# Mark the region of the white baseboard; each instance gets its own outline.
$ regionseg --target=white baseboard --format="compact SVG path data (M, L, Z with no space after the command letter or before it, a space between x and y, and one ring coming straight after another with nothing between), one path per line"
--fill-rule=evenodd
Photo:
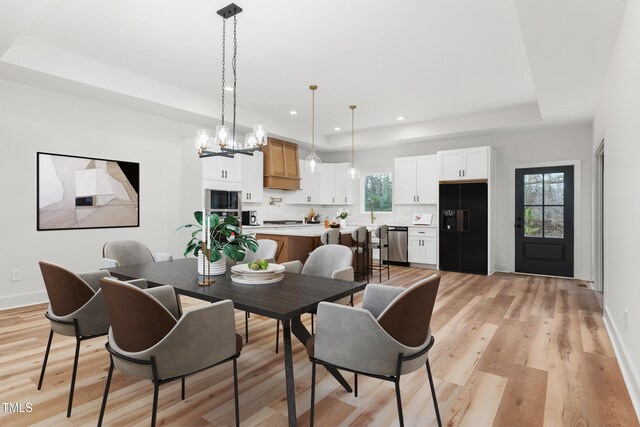
M22 307L31 305L43 303L48 301L48 297L46 291L36 291L36 292L0 297L0 310L5 310L9 309Z
M604 323L611 340L624 380L637 416L640 420L640 378L631 358L630 358L623 341L621 339L617 328L610 315L607 307L605 305L604 310Z

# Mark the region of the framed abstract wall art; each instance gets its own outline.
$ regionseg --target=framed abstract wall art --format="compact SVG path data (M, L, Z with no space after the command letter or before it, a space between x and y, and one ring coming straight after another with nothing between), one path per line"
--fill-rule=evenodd
M139 189L140 163L49 153L37 152L37 231L126 227L139 227Z

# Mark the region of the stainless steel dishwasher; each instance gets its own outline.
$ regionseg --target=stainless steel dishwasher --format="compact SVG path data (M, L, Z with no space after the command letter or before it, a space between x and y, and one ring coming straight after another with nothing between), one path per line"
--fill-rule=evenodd
M396 265L409 266L408 257L408 227L394 226L388 226L389 252L389 260L388 264Z

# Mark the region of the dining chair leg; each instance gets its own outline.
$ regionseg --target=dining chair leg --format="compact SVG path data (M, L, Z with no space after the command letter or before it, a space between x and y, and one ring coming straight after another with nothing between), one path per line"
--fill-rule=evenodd
M159 381L157 372L157 368L155 360L155 357L152 356L151 359L153 379L154 393L153 397L152 412L151 427L155 427L156 423L158 402L159 392Z
M311 333L313 336L314 332L314 315L315 314L311 313Z
M386 249L387 255L387 271L388 279L390 279L390 267L391 267L389 259L389 249L388 244Z
M396 397L398 411L399 423L400 427L404 427L403 413L401 397L400 386L400 377L397 377L395 381L395 385Z
M279 344L280 326L280 320L277 320L277 326L276 343L276 354L278 354L279 348Z
M248 321L249 317L249 313L245 311L245 335L246 343L250 342L249 341Z
M356 373L354 373L354 396L357 397L358 397L358 374Z
M311 395L310 416L310 427L313 427L314 423L314 415L315 397L315 393L316 371L316 365L315 361L312 361L312 374Z
M76 338L76 346L74 359L74 363L72 373L70 390L67 413L67 417L71 417L72 406L74 394L75 383L77 371L79 355L80 347L81 342L79 338Z
M50 348L52 342L52 338L54 333L53 329L51 329L50 332L47 345L46 347L45 354L41 371L41 373L38 385L37 390L40 390L42 385L45 372L49 354Z
M437 419L438 425L440 427L442 427L442 423L439 408L434 384L431 370L429 361L427 358L426 364L426 368L428 375L430 386L433 401Z
M181 400L185 400L186 378L187 377L182 377L181 380Z
M110 354L110 365L106 383L105 389L101 406L99 418L97 426L101 427L103 420L107 402L110 385L113 373L114 365L113 359Z
M235 413L236 427L240 427L239 416L239 399L238 386L237 363L237 358L234 358L233 361L234 384L234 393Z

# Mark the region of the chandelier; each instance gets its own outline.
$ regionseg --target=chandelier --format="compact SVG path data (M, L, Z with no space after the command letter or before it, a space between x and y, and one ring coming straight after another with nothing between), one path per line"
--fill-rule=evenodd
M213 137L208 129L202 129L198 130L195 144L197 152L200 158L217 156L232 157L236 154L253 155L253 152L260 150L262 146L267 145L267 135L265 126L261 125L252 126L254 131L246 134L244 144L240 144L236 139L237 81L237 14L242 13L242 8L232 3L216 12L223 18L222 35L222 92L221 115L221 124L217 126ZM233 91L233 120L230 127L225 122L225 93L227 89L225 80L226 68L226 19L233 17L233 55L232 59ZM210 151L212 138L219 147L219 151Z

